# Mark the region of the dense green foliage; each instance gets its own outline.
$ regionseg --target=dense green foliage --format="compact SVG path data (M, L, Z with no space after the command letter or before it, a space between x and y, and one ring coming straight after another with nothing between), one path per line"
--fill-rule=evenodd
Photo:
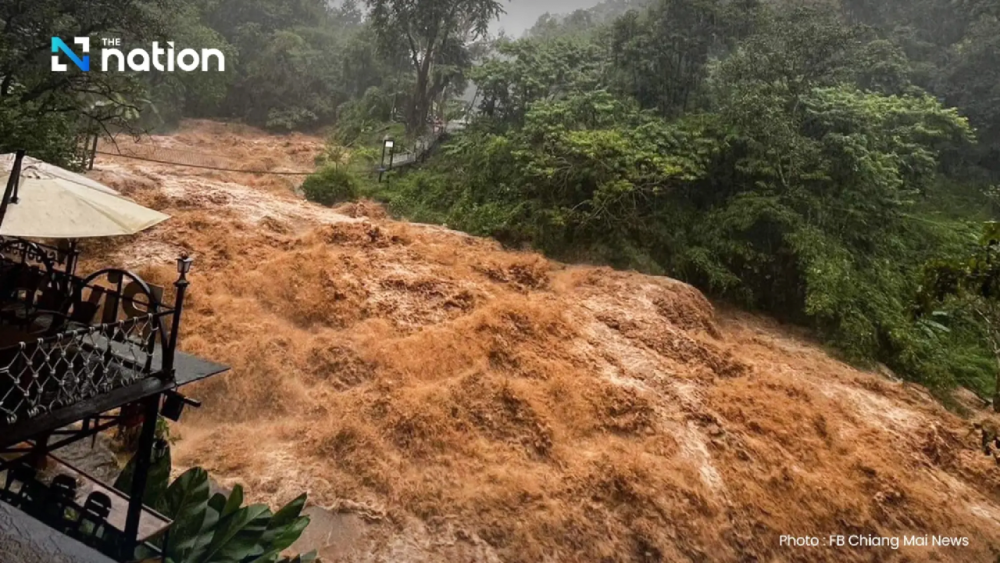
M986 224L978 244L971 245L966 254L954 256L928 264L919 294L918 313L923 318L930 318L933 324L943 330L949 330L934 319L948 316L945 308L972 316L973 321L985 329L986 337L995 360L1000 366L1000 259L1000 223L992 222ZM994 409L1000 412L1000 370L998 370L993 402ZM962 319L962 325L968 324L968 319Z
M277 131L313 129L334 124L343 106L372 90L385 90L390 98L406 82L401 72L408 61L379 52L370 24L363 20L361 10L350 0L333 7L324 0L105 0L71 4L57 0L17 0L0 5L0 151L23 147L38 157L61 163L72 163L81 136L89 133L125 130L135 132L169 128L185 117L231 118ZM188 73L174 72L85 72L52 73L49 69L49 42L52 37L91 36L92 45L100 45L101 38L121 37L125 49L172 41L180 48L216 48L226 53L227 72ZM388 110L377 117L389 120Z
M322 0L299 0L284 2L269 0L200 0L195 3L200 11L200 21L222 37L237 54L229 86L221 97L210 100L199 98L193 110L204 115L237 118L252 124L285 131L333 123L339 105L360 93L373 82L377 84L381 77L351 76L362 80L360 85L345 78L359 61L347 60L343 54L345 50L363 55L354 44L361 29L359 13L352 3L346 3L340 10L330 10Z
M353 175L344 167L331 165L324 168L319 172L307 178L302 187L303 192L307 199L314 202L329 206L355 199L358 194L356 181Z
M714 295L814 328L851 361L884 363L906 376L943 388L960 382L984 394L992 392L996 370L983 322L954 302L932 317L914 315L924 263L961 253L977 222L990 218L981 190L994 175L987 155L999 122L988 101L996 87L993 43L1000 26L995 13L969 5L957 16L942 9L949 2L895 3L689 0L658 0L613 18L543 18L526 40L500 40L492 55L469 73L479 89L478 112L468 129L447 143L429 165L373 192L399 214L492 236L512 245L531 245L563 258L593 260L686 279Z

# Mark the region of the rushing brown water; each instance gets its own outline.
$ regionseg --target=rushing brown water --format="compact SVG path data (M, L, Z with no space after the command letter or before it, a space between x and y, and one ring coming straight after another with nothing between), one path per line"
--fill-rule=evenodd
M673 280L588 267L568 267L446 229L393 221L375 204L361 203L330 210L301 201L290 178L183 169L115 158L100 158L95 176L174 218L139 238L104 243L124 264L165 285L173 279L171 260L182 249L194 253L196 265L183 334L183 349L233 365L232 373L192 390L206 405L174 429L177 468L200 464L224 483L244 483L251 500L282 503L307 490L319 516L310 537L336 561L993 561L1000 542L1000 469L978 450L966 424L937 405L924 391L851 368L833 359L804 335L756 316L715 309L697 290ZM193 121L175 135L153 140L178 154L202 154L205 161L293 171L310 165L322 142L307 136L273 137L248 129ZM782 547L782 534L817 537L935 535L969 537L969 547Z

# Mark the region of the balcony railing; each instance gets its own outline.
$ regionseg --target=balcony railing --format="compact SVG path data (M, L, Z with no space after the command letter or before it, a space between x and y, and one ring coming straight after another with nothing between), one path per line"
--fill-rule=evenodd
M134 383L141 379L159 374L162 364L154 361L160 348L154 343L165 318L173 315L171 311L104 324L75 328L46 337L17 342L0 349L0 418L10 425Z
M124 270L106 269L84 278L54 267L53 255L39 254L36 243L19 247L13 257L2 252L14 246L9 241L0 247L0 426L13 425L150 378L166 379L172 377L178 327L186 281L182 272L174 305L171 309L162 305L163 290ZM61 263L70 266L76 258L69 258Z
M46 246L35 242L0 237L0 473L7 471L7 478L0 492L0 501L19 506L59 531L74 536L121 561L130 560L145 538L164 529L163 518L142 507L159 416L177 421L185 405L198 406L198 402L183 396L177 389L226 371L228 367L177 351L177 341L191 262L186 256L177 260L178 275L171 307L163 306L163 289L149 284L131 272L109 268L84 277L76 276L76 249ZM44 487L25 477L22 487L12 487L11 470L29 471L54 451L113 428L139 428L134 475L127 495L96 486L85 498L81 488L73 495L71 483L59 475ZM79 518L89 511L102 517L95 520L107 533L92 535L93 525ZM74 470L67 465L60 471L72 477Z

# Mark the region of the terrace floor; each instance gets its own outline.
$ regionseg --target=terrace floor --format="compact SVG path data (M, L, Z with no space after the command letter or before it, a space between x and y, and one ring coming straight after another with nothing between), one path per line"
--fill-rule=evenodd
M95 550L72 538L58 533L46 525L16 508L4 503L0 502L0 551L3 563L116 563Z

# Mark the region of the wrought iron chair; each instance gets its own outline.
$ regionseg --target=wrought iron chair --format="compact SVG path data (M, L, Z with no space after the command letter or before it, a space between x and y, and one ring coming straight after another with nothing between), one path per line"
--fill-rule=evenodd
M99 535L94 536L89 545L114 558L121 558L124 556L130 560L129 550L135 548L126 539L125 533L110 525L106 525L101 528Z
M55 477L48 491L42 511L43 520L56 529L67 530L71 528L76 515L68 513L76 507L75 500L78 485L75 479L68 475L60 474Z
M20 508L31 515L37 515L44 503L47 495L47 487L37 479L37 470L29 465L18 464L8 470L3 493L3 501Z
M99 492L92 492L85 502L76 526L68 532L73 536L92 547L100 547L105 541L104 537L110 534L106 531L110 528L107 524L107 519L111 512L112 506L112 501L106 494Z
M0 321L29 329L34 314L43 311L66 312L71 302L67 297L66 280L34 268L20 267L0 284Z
M157 343L165 349L167 333L161 314L163 289L157 286L150 285L132 272L116 269L107 269L94 273L80 281L81 288L87 288L91 293L87 301L101 303L99 322L108 325L105 335L109 344L105 346L109 366L115 364L114 358L128 358L129 369L139 373L151 373ZM117 345L118 351L113 350L112 342ZM118 353L127 349L128 354Z
M61 474L56 476L53 480L51 487L53 494L53 499L72 500L75 498L76 490L78 486L77 482L72 476Z
M0 500L16 506L21 506L24 497L28 497L28 483L35 482L37 474L35 469L26 465L19 464L7 470L6 477L3 490L0 493Z
M7 265L28 266L33 264L42 269L49 274L57 273L56 264L50 254L37 243L18 238L0 237L0 261Z

